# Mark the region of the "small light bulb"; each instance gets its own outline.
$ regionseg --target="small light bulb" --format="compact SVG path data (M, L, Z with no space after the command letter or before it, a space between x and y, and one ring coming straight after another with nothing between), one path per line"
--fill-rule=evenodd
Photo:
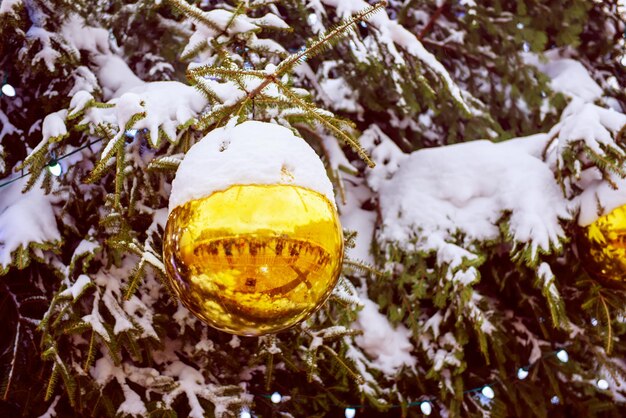
M524 24L522 22L518 22L520 23L517 23L516 27L521 30L522 29L524 28Z
M420 409L423 414L428 416L431 415L432 411L432 406L430 402L426 401L420 404Z
M244 409L245 410L242 410L240 414L240 418L252 418L252 416L248 410Z
M314 25L318 22L318 16L314 13L313 13L308 16L307 20L309 24L309 25L313 26Z
M345 418L354 418L356 414L356 409L351 407L347 407L349 408L345 408Z
M529 371L525 368L519 368L517 372L517 376L519 380L523 380L527 378L529 374Z
M563 349L560 349L556 354L557 357L561 362L566 363L568 362L569 358L568 352Z
M620 61L621 65L626 66L626 55L623 55Z
M282 397L279 392L274 392L271 396L270 398L271 402L277 404L281 402L282 398Z
M495 397L495 393L493 389L489 386L484 386L481 391L482 395L489 399L494 399Z
M595 327L596 326L598 325L598 320L595 318L591 318L590 323L591 321L591 325Z
M136 135L138 131L137 129L129 129L125 131L125 136L129 138L134 138Z
M530 50L530 46L527 42L523 42L522 46L522 50L525 52L529 52Z
M559 397L555 395L551 399L551 403L554 405L556 405L560 403L560 401Z
M602 390L606 390L609 388L609 384L607 380L603 379L599 379L597 382L597 387Z
M14 97L16 94L14 87L7 83L6 83L2 86L1 90L3 94L9 97Z
M60 163L56 160L52 160L48 165L48 169L51 174L58 177L62 174L62 167Z

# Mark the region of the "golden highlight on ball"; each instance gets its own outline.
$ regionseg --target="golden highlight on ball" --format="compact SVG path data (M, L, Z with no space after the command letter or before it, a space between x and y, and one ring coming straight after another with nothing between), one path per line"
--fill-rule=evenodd
M290 185L236 185L206 197L190 201L177 207L170 213L165 230L163 250L166 268L171 285L183 304L200 319L220 330L244 336L257 336L286 329L304 320L319 308L329 296L339 277L343 254L343 236L336 209L323 194L301 187Z

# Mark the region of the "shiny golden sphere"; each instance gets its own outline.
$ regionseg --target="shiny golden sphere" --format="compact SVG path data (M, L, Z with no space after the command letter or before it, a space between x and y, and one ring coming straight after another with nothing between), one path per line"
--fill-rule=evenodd
M579 241L579 252L585 269L595 278L614 281L624 281L626 277L626 206L622 206L599 218L590 225L584 229Z
M166 268L171 285L183 304L199 318L217 329L238 335L255 336L279 331L292 326L307 318L323 304L336 284L341 268L343 252L343 237L336 209L324 195L308 189L291 185L237 185L203 198L191 201L177 207L170 213L165 230L163 249Z

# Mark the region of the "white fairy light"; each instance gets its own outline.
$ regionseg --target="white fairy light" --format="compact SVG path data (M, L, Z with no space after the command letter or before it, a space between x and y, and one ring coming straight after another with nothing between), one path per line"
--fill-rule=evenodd
M597 387L602 390L606 390L609 388L609 384L607 380L603 379L599 379L597 382Z
M432 406L430 402L426 401L420 404L420 409L423 414L428 416L431 415L432 411Z
M125 136L129 138L134 138L136 135L138 131L137 129L129 129L125 131Z
M551 403L554 405L556 405L560 403L560 401L559 397L555 395L551 399Z
M240 418L252 418L252 416L250 412L248 410L244 409L245 410L242 410L240 414Z
M590 323L591 321L591 325L595 327L596 326L598 325L598 320L595 318L591 318Z
M495 393L493 389L489 386L484 386L481 391L482 395L488 399L494 399L495 397Z
M277 404L281 402L282 398L281 394L277 392L275 392L271 395L270 399L272 403Z
M519 368L517 372L517 376L519 380L524 380L529 375L529 371L525 368Z
M308 17L307 20L309 24L309 25L314 26L318 21L318 17L315 13L311 13Z
M7 83L5 83L4 85L3 83L1 90L3 94L9 97L14 97L16 94L14 87Z
M557 358L562 362L565 363L567 363L569 359L569 356L566 350L562 349L556 353Z
M345 407L345 418L354 418L356 414L356 409L351 407L347 407L346 409Z
M48 165L48 169L51 174L57 177L61 175L63 171L61 164L56 160L52 160Z

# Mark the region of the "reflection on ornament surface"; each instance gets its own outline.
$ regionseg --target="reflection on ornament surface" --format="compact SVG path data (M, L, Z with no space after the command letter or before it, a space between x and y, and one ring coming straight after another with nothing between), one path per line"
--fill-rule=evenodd
M322 305L334 288L340 273L343 253L343 237L336 209L325 196L309 189L290 185L237 185L206 197L190 201L175 208L169 216L165 231L163 249L167 272L173 288L184 305L199 318L218 329L239 335L254 336L283 330L305 319Z
M582 259L584 268L593 276L597 278L616 281L623 281L626 276L626 205L615 209L608 214L599 218L585 229L580 241L579 251Z

